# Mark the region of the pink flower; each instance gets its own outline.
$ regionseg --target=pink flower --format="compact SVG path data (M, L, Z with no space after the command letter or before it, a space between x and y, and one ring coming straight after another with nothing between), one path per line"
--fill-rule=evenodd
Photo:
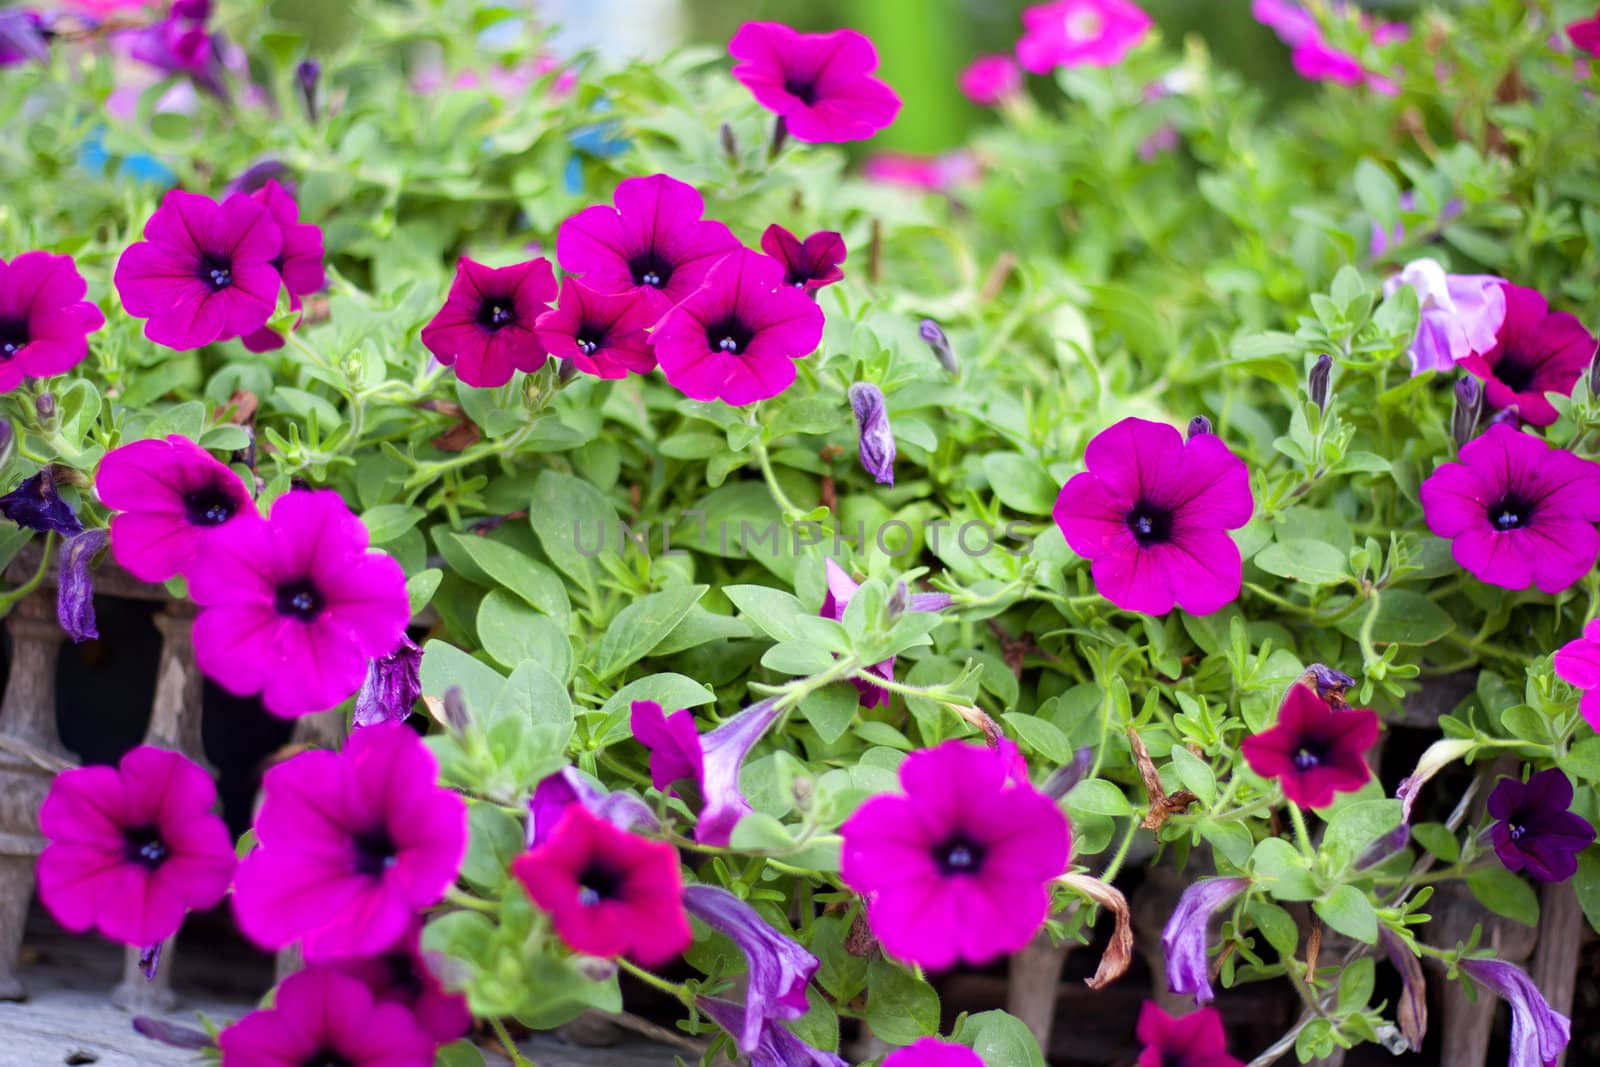
M540 343L551 356L572 360L581 371L605 379L621 379L629 373L647 373L657 365L646 331L657 320L649 302L631 293L601 293L573 275L562 280L558 306L540 315L535 328Z
M936 1038L924 1037L909 1046L894 1051L884 1060L883 1067L986 1067L976 1052L966 1046L942 1041Z
M1505 316L1504 279L1491 275L1447 275L1436 261L1424 258L1407 263L1401 272L1385 281L1383 289L1387 297L1404 285L1413 288L1419 297L1420 317L1418 329L1408 349L1413 375L1429 370L1447 371L1469 356L1492 350Z
M1016 55L1022 66L1033 73L1044 74L1056 68L1079 66L1110 66L1120 63L1131 49L1144 38L1153 23L1145 12L1128 0L1056 0L1024 9L1022 16L1024 34L1016 45Z
M261 694L268 711L287 718L328 709L357 693L366 676L368 660L388 655L400 642L410 615L403 571L390 556L367 550L368 530L334 491L296 490L277 498L269 520L232 523L226 535L206 540L206 553L191 560L187 572L191 596L201 609L193 625L196 660L202 671L234 695Z
M683 708L666 717L658 703L647 701L633 701L630 710L630 726L637 740L651 751L652 785L663 792L678 783L691 785L702 803L695 829L695 841L714 846L726 846L737 823L752 810L739 785L744 758L779 716L773 700L754 704L703 735L697 732L691 711Z
M819 613L821 617L838 621L842 621L846 608L860 585L830 558L826 560L826 591ZM860 679L851 679L860 694L859 704L863 707L886 706L891 698L888 689ZM916 594L910 597L909 609L914 611L935 612L944 610L952 602L948 594L936 593L932 594ZM894 657L868 667L868 672L888 681L894 681Z
M891 87L872 75L879 61L871 40L854 30L844 29L808 35L776 22L746 22L729 41L729 54L741 61L733 67L733 76L748 88L762 106L780 117L788 133L800 141L835 143L867 139L892 124L902 103Z
M1271 28L1282 42L1292 48L1307 42L1320 41L1321 35L1320 27L1313 15L1300 5L1282 0L1252 0L1252 16L1259 22Z
M217 1035L222 1057L228 1067L305 1067L312 1064L345 1067L432 1067L437 1043L402 1005L376 999L367 986L355 978L330 967L313 967L287 977L276 989L272 1007L253 1011Z
M651 840L623 831L579 804L569 806L546 841L513 860L510 873L524 885L535 904L551 915L556 932L566 944L579 953L609 958L623 955L643 966L660 966L678 955L691 944L692 932L680 899L682 888L677 852L670 844Z
M1179 1017L1168 1016L1154 1000L1143 1003L1137 1023L1136 1037L1145 1046L1137 1061L1137 1067L1245 1067L1241 1061L1228 1054L1221 1015L1213 1008L1204 1008Z
M558 293L551 263L542 257L496 270L462 256L457 265L457 272L443 307L422 330L419 338L442 364L455 367L457 377L467 385L480 388L494 388L507 384L515 371L535 372L546 363L547 354L535 330L538 319Z
M557 256L565 272L581 275L584 282L598 292L643 294L657 317L698 290L715 263L742 246L723 223L702 218L704 204L695 188L661 173L653 176L627 179L618 185L613 197L614 207L595 204L564 220L557 235Z
M56 777L39 812L39 829L49 843L36 863L40 899L64 928L81 933L95 927L108 939L140 947L156 946L177 931L188 910L214 907L226 892L236 866L232 841L221 819L213 813L217 793L208 773L176 752L140 745L126 754L117 767L95 766L64 771Z
M760 247L767 255L785 265L784 284L802 289L809 293L842 280L845 275L838 265L846 259L847 251L841 234L831 231L821 231L811 234L802 241L781 226L772 223L763 234Z
M1291 61L1297 72L1304 78L1315 81L1328 81L1349 86L1360 85L1366 80L1366 71L1357 58L1327 45L1320 40L1310 40L1294 48L1291 54Z
M1458 462L1444 463L1420 485L1419 494L1427 525L1435 535L1452 541L1452 553L1457 563L1485 583L1521 590L1534 584L1551 595L1574 585L1595 563L1600 547L1594 523L1600 520L1600 466L1503 424L1496 424L1460 449Z
M668 382L692 399L742 405L782 394L796 377L795 361L812 353L821 341L825 317L815 302L785 283L782 263L742 247L726 256L707 274L703 285L662 317L653 336L659 365Z
M1592 619L1585 626L1582 636L1566 644L1553 655L1553 663L1556 675L1583 692L1579 707L1582 714L1591 727L1600 732L1600 619Z
M1360 709L1337 710L1317 695L1312 687L1297 683L1290 686L1273 727L1242 741L1241 750L1250 769L1262 777L1279 779L1286 799L1303 807L1318 808L1331 804L1336 793L1358 791L1372 776L1364 754L1376 742L1379 726L1375 711Z
M1172 426L1129 417L1097 435L1085 450L1086 471L1071 478L1060 492L1053 514L1072 550L1092 562L1091 572L1097 591L1121 609L1157 615L1169 612L1175 604L1191 614L1206 615L1235 600L1241 587L1242 567L1239 550L1226 531L1248 523L1253 509L1247 466L1215 434L1199 434L1187 440Z
M1007 98L1017 95L1022 90L1023 78L1021 70L1010 55L984 55L973 60L959 75L958 84L962 93L973 102L982 106L995 106Z
M1537 291L1503 282L1505 314L1497 335L1497 343L1486 351L1460 360L1460 365L1485 382L1485 396L1490 406L1498 410L1512 409L1525 423L1544 427L1555 422L1559 414L1544 395L1553 392L1569 397L1596 350L1596 339L1572 313L1550 312L1545 297Z
M459 795L436 784L438 764L416 733L401 723L368 726L352 734L343 751L309 750L269 769L263 778L263 799L254 823L259 845L239 866L233 905L241 931L260 946L275 950L299 941L306 960L316 962L382 954L402 944L419 910L436 904L455 879L466 849L466 805Z
M1381 95L1396 95L1399 88L1391 79L1365 68L1357 57L1328 45L1316 18L1302 6L1285 0L1253 0L1252 13L1256 20L1273 29L1281 41L1292 49L1291 61L1300 75L1309 80L1329 81L1350 86L1364 84ZM1360 21L1377 47L1407 38L1410 29L1402 24L1374 21L1363 16ZM1335 4L1334 13L1344 15L1348 9Z
M0 258L0 392L12 391L27 377L44 377L64 373L80 363L87 355L87 335L103 327L104 317L97 305L84 299L88 289L72 258L33 250L16 257L8 263Z
M282 250L271 264L279 271L293 310L300 307L302 297L318 291L326 285L322 231L318 226L298 222L299 208L291 194L276 180L268 179L261 188L249 194L251 199L265 207L283 234ZM283 338L266 326L243 337L244 348L257 353L283 347Z
M259 520L252 498L237 474L187 438L175 434L164 439L140 440L113 450L104 456L95 475L95 491L102 502L114 512L110 525L113 554L120 566L144 582L163 582L181 573L214 539L230 533L238 522Z
M1600 56L1600 10L1596 15L1588 19L1579 20L1565 26L1565 33L1575 48L1594 56Z
M336 961L329 965L356 978L366 985L378 1003L397 1004L405 1008L432 1039L440 1043L451 1042L467 1034L472 1029L472 1018L465 995L446 991L428 965L421 950L420 941L423 925L420 919L413 923L410 931L392 948L381 955Z
M954 740L908 755L898 774L905 794L883 794L870 798L843 825L842 880L865 899L869 924L888 954L933 970L960 962L980 965L1022 947L1033 937L1050 911L1049 883L1066 869L1072 846L1067 818L1053 802L1027 785L1011 781L1005 760L991 749Z
M149 340L181 351L250 334L265 325L274 312L281 276L273 264L282 251L283 234L269 212L245 194L231 194L220 204L204 196L171 189L144 227L144 240L125 249L118 261L113 277L126 311L147 321L143 332Z
M871 155L863 162L862 173L867 180L883 183L940 192L977 179L981 172L978 160L972 153L963 149L939 155L920 155L896 152L879 152Z

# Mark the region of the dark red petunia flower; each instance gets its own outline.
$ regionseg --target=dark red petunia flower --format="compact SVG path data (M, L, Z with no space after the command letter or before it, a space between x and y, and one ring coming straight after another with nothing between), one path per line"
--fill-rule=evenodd
M620 379L631 373L648 373L657 363L646 332L658 317L650 303L631 293L602 293L575 276L563 278L558 306L540 315L535 328L541 344L552 357L572 360L580 371L605 379Z
M1137 1061L1137 1067L1244 1067L1243 1062L1228 1054L1221 1016L1214 1008L1204 1008L1176 1018L1169 1015L1153 1001L1145 1001L1137 1021L1136 1036L1144 1047Z
M1537 291L1504 282L1505 314L1494 347L1481 355L1475 353L1460 360L1458 364L1485 382L1485 399L1496 410L1513 409L1523 421L1538 427L1553 424L1559 415L1544 394L1555 393L1569 397L1596 351L1596 339L1573 314L1550 311L1545 297Z
M502 268L491 268L463 256L458 262L457 273L443 307L421 331L421 341L443 365L454 366L457 377L468 386L491 389L508 383L515 371L536 372L548 359L534 327L558 292L551 263L543 257Z
M766 254L785 265L784 284L800 288L809 293L843 279L844 274L838 265L846 259L847 250L841 235L832 231L819 231L801 240L781 226L772 223L763 234L760 247Z
M1289 687L1275 726L1242 741L1241 750L1251 770L1262 777L1280 779L1286 799L1303 807L1318 808L1331 804L1336 793L1358 791L1372 776L1364 754L1376 742L1379 726L1375 711L1361 709L1335 710L1309 686L1297 683Z
M892 88L872 75L879 61L871 40L854 30L840 29L825 33L804 34L777 22L746 22L730 40L729 51L739 62L733 67L733 76L748 88L762 106L780 117L788 133L800 141L834 143L867 139L893 123L902 103Z

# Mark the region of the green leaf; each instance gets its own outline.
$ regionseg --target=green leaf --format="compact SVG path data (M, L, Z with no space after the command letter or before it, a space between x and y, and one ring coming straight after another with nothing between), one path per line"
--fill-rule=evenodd
M647 653L652 657L661 657L696 648L717 641L752 637L752 629L741 619L709 611L696 604L669 634Z
M712 703L716 695L703 684L681 674L659 673L630 682L610 697L599 711L605 719L596 742L597 747L605 747L631 737L629 722L632 702L649 701L659 704L667 715L678 709L697 707Z
M469 1040L463 1039L440 1047L437 1051L433 1067L484 1067L485 1061L482 1052Z
M1183 786L1195 794L1203 805L1210 807L1216 799L1216 785L1215 774L1210 765L1189 751L1182 745L1174 744L1169 754L1174 768Z
M1531 926L1537 926L1540 911L1538 899L1533 889L1518 875L1498 866L1472 873L1467 879L1468 887L1478 901L1491 911L1510 919Z
M420 670L420 678L423 694L440 698L451 688L459 688L469 712L484 713L492 704L506 681L498 672L454 646L440 640L430 640L425 645Z
M443 571L436 568L427 568L408 578L406 585L409 609L413 616L419 613L429 604L443 577Z
M1403 814L1401 801L1394 799L1381 799L1349 802L1340 807L1332 816L1321 842L1320 851L1326 860L1328 869L1335 872L1345 871L1358 860L1366 848L1401 824Z
M571 729L575 720L575 710L565 684L548 670L541 662L527 661L519 664L502 688L490 710L492 717L515 714L534 724L546 724Z
M452 538L470 558L495 582L542 612L565 623L571 609L565 585L558 576L547 567L509 545L478 535L453 534Z
M798 599L791 594L771 587L756 585L734 585L723 588L723 592L738 608L743 616L775 641L789 640L795 637L794 620L800 617L810 615Z
M1362 159L1357 165L1354 176L1355 190L1364 212L1386 232L1392 229L1399 220L1399 187L1386 168L1370 159Z
M793 834L779 819L762 812L752 812L743 816L735 826L730 836L729 847L735 851L762 853L786 854L794 850L796 844Z
M1580 905L1592 929L1600 932L1600 850L1592 847L1579 854L1578 867L1573 884Z
M672 588L646 596L628 605L611 621L600 641L595 674L602 679L612 677L643 657L673 631L709 588L705 584Z
M1575 743L1559 761L1561 768L1576 778L1600 782L1600 737L1589 737Z
M1299 901L1315 899L1319 891L1310 873L1308 860L1289 842L1277 837L1267 837L1257 844L1250 858L1250 867L1263 881L1263 886L1274 899L1285 901Z
M1025 1023L1018 1018L1002 1010L992 1010L967 1016L954 1036L954 1040L973 1049L984 1064L1008 1067L1045 1067L1045 1062L1037 1041Z
M1249 862L1255 843L1249 829L1239 822L1218 822L1207 820L1198 823L1197 827L1202 837L1212 845L1213 849L1234 866L1243 869Z
M1306 539L1289 539L1274 542L1256 554L1253 561L1257 567L1273 575L1295 579L1313 585L1326 585L1338 583L1350 577L1345 555L1328 543Z
M1325 897L1314 902L1313 909L1333 930L1366 944L1376 944L1378 929L1377 915L1363 892L1350 885L1341 885L1336 887Z
M768 649L761 659L762 665L779 672L799 677L812 675L828 670L834 663L833 655L826 650L806 641L794 640L779 642Z
M1007 507L1024 514L1037 515L1050 515L1061 488L1048 474L1038 462L1012 452L994 452L983 457L982 468L985 476L994 492Z
M1005 714L1001 717L1014 731L1023 744L1052 764L1066 764L1072 761L1074 752L1069 739L1057 726L1043 718L1023 713L1014 712Z
M836 682L806 695L800 702L800 711L816 730L824 742L831 744L839 739L854 721L859 705L860 692L849 682Z
M414 527L426 514L421 508L397 504L387 504L369 509L361 515L361 519L368 529L370 544L383 545L393 541Z
M1299 940L1299 928L1293 917L1283 908L1268 901L1254 900L1247 906L1246 913L1255 927L1282 958L1289 959L1295 956Z
M1376 644L1426 645L1441 639L1455 627L1449 614L1428 597L1410 590L1389 588L1382 592L1378 607L1378 616L1373 625L1372 638ZM1353 638L1358 637L1369 609L1339 623L1338 630Z
M528 659L544 664L551 673L566 679L571 669L571 645L565 628L504 590L495 589L482 599L476 619L477 632L484 648L497 662L509 669Z
M491 894L497 893L506 880L510 863L524 848L524 833L521 824L501 807L488 802L474 801L469 804L469 837L468 848L461 867L461 875L476 886Z
M897 965L881 959L875 959L869 964L866 1021L874 1034L890 1044L901 1045L911 1044L919 1038L937 1033L939 1022L939 998L931 985Z
M1412 827L1411 836L1430 853L1446 863L1455 864L1460 858L1460 844L1454 833L1441 823L1430 822L1417 824Z
M615 510L600 492L584 480L545 469L537 478L529 508L529 521L547 557L555 567L572 578L593 597L601 571L601 561L618 557L619 521Z
M844 944L849 932L849 921L842 915L824 915L813 923L807 947L820 962L816 975L819 985L839 1002L849 1004L866 986L868 965L866 960L847 951Z
M1132 813L1131 805L1121 788L1104 779L1092 778L1078 783L1066 797L1067 809L1108 816L1126 816Z
M1373 993L1375 982L1375 963L1371 957L1362 957L1351 961L1340 975L1337 998L1337 1011L1346 1014L1354 1013L1365 1009Z

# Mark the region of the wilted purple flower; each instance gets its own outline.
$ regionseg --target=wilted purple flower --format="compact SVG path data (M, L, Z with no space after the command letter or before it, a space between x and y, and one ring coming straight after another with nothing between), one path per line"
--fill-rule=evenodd
M819 966L819 960L792 938L781 933L762 918L752 906L725 890L711 885L686 885L681 898L687 911L732 940L748 960L748 978L742 1027L734 1035L738 1048L749 1056L759 1048L762 1029L781 1019L797 1019L808 1011L806 988Z
M1482 412L1483 390L1477 379L1465 375L1457 381L1454 387L1455 405L1452 416L1452 436L1459 448L1465 446L1474 436Z
M1465 739L1441 739L1434 742L1424 751L1412 773L1400 782L1396 789L1396 796L1402 803L1403 823L1411 822L1412 811L1422 786L1447 765L1471 751L1475 746L1473 741Z
M1347 674L1319 663L1313 663L1307 667L1306 673L1310 675L1319 697L1327 699L1330 693L1344 690L1354 686L1357 681Z
M0 67L21 63L26 61L45 62L49 57L48 47L49 35L44 19L38 12L9 9L0 11Z
M766 700L747 708L706 734L695 733L692 742L693 714L684 708L667 717L655 702L635 701L631 708L631 726L635 737L651 751L652 776L658 788L686 781L698 786L702 804L695 830L695 840L703 844L726 846L738 821L753 810L740 789L739 778L745 756L779 716L775 700Z
M1380 923L1378 928L1379 942L1391 963L1402 977L1402 991L1396 1010L1397 1022L1412 1051L1420 1052L1427 1029L1428 1014L1425 978L1417 955L1385 925Z
M1486 810L1496 821L1490 832L1497 857L1512 873L1526 869L1530 876L1544 882L1562 882L1573 876L1577 868L1577 855L1596 840L1596 830L1583 818L1570 810L1575 793L1571 782L1560 768L1551 768L1533 774L1526 783L1510 777L1502 777L1489 796Z
M57 592L58 621L64 631L77 643L98 637L93 599L93 583L89 567L91 560L108 543L109 535L106 529L88 529L69 538L63 544L60 552Z
M141 949L138 959L138 965L140 972L147 981L153 981L157 972L162 951L162 944L158 943Z
M1168 985L1173 993L1193 996L1197 1004L1206 1004L1215 998L1209 979L1207 926L1213 914L1251 886L1250 878L1203 878L1184 891L1163 931L1162 942L1165 953Z
M296 66L296 77L302 96L308 119L314 123L318 116L317 93L321 70L320 63L314 59L306 59Z
M175 1048L196 1051L215 1047L215 1043L209 1034L199 1029L144 1016L135 1016L132 1021L132 1028L144 1037Z
M1495 959L1463 959L1460 963L1461 971L1505 1000L1512 1013L1511 1046L1508 1067L1545 1067L1554 1063L1570 1040L1570 1019L1552 1009L1527 975L1514 965Z
M859 429L859 453L862 466L878 483L892 486L894 482L893 465L896 455L896 446L886 409L884 396L878 386L865 382L856 382L849 387L848 396Z
M1403 822L1392 830L1373 841L1356 860L1355 865L1356 870L1364 870L1381 863L1405 848L1410 838L1410 826Z
M771 1022L761 1028L758 1046L748 1054L751 1067L848 1067L847 1062L835 1054L818 1049L804 1042L779 1023ZM732 1036L742 1033L745 1026L745 1007L720 999L701 996L696 1001L699 1010Z
M921 339L929 345L941 366L952 376L959 373L959 362L951 344L939 324L931 319L922 319L918 331Z
M1494 349L1507 309L1503 279L1492 275L1447 275L1437 261L1424 258L1409 262L1398 274L1384 281L1384 295L1391 295L1402 286L1410 286L1417 294L1420 312L1418 329L1407 349L1414 375L1430 370L1447 371L1474 354L1482 355Z
M1191 440L1196 437L1212 433L1212 425L1210 419L1203 415L1195 415L1189 422L1186 433L1186 440Z
M356 696L352 721L354 726L363 727L391 721L402 721L407 718L421 693L420 668L422 649L403 633L399 646L388 655L369 661L366 678Z
M1325 353L1318 356L1308 376L1308 394L1312 402L1321 410L1326 409L1333 365L1333 357Z
M72 506L62 499L56 488L53 470L48 464L37 473L26 479L15 489L0 497L0 514L20 526L40 532L53 532L68 536L82 532L83 526Z
M607 793L570 766L540 780L528 803L529 817L525 842L530 849L545 842L568 806L578 803L600 818L627 832L659 830L659 823L650 808L636 796L622 792Z

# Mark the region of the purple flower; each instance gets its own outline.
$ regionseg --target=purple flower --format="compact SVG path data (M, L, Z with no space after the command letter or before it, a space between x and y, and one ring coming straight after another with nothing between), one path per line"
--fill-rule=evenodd
M952 376L959 372L959 361L947 336L940 325L932 319L923 319L919 324L918 331L920 339L928 345L943 369Z
M893 123L902 103L891 87L872 75L879 61L871 40L854 30L840 29L827 33L801 33L779 22L745 22L729 42L729 53L738 61L732 69L733 77L747 87L762 106L777 115L788 133L800 141L834 143L867 139Z
M774 700L766 700L750 706L703 736L695 732L692 713L682 708L667 718L658 703L637 700L631 707L631 725L635 738L651 751L652 781L659 789L684 780L696 785L703 803L695 829L695 840L705 845L726 846L737 823L752 810L740 789L739 778L745 756L779 716Z
M1212 878L1197 881L1184 891L1165 927L1162 936L1169 990L1176 994L1193 996L1197 1004L1204 1005L1215 998L1209 979L1208 950L1208 925L1213 914L1251 886L1249 878Z
M772 224L764 232L760 241L762 251L785 265L785 283L810 293L843 279L843 272L838 265L846 259L847 250L841 235L832 231L818 231L801 240L778 224Z
M0 497L0 515L22 527L43 533L53 532L66 536L76 535L84 529L73 507L59 495L55 482L54 469L47 465L33 475L25 479L13 490Z
M751 1067L848 1067L847 1062L835 1054L818 1049L802 1041L780 1023L768 1023L761 1030L758 1045L749 1055ZM742 1034L745 1029L745 1006L714 998L702 996L696 999L697 1007L730 1035Z
M421 695L420 666L423 650L406 635L402 634L399 645L389 654L371 660L368 665L366 679L356 696L352 720L354 726L363 727L393 721L403 721L409 716L416 701Z
M130 52L131 57L152 67L163 74L186 75L199 89L218 97L227 97L227 90L220 38L209 32L204 23L210 10L191 4L174 3L168 17L135 32Z
M826 591L819 613L821 617L841 621L848 605L859 586L847 573L829 558L826 562ZM853 678L852 682L860 693L860 705L865 708L889 704L890 694L886 688L859 678ZM909 604L910 611L940 612L951 604L951 597L945 593L911 595ZM867 668L867 672L889 681L894 681L894 656Z
M1459 449L1467 444L1475 435L1482 411L1483 393L1481 385L1472 377L1465 376L1458 379L1453 389L1455 400L1452 412L1451 427L1452 437Z
M97 305L84 299L88 288L71 257L30 250L8 262L0 258L0 392L15 389L25 377L41 378L64 373L79 364L88 353L87 335L100 329L106 320Z
M1427 1029L1428 1014L1425 978L1417 955L1383 923L1378 926L1379 942L1387 957L1402 978L1402 992L1396 1008L1397 1022L1412 1052L1420 1052Z
M60 549L57 601L58 620L63 630L76 642L98 638L93 599L93 584L89 565L93 558L107 543L109 535L105 529L88 529L67 539Z
M1382 258L1391 248L1404 240L1406 233L1403 223L1397 221L1387 233L1375 220L1371 225L1369 241L1369 256L1374 259ZM1440 226L1462 214L1465 204L1458 198L1451 198L1441 208L1435 227ZM1408 211L1416 209L1416 194L1408 189L1399 196L1399 206Z
M1502 777L1488 798L1487 811L1496 821L1490 833L1498 859L1511 872L1526 870L1533 878L1546 882L1562 882L1573 876L1577 868L1577 855L1596 840L1596 831L1585 819L1570 810L1574 795L1572 783L1560 768L1550 768L1533 774L1526 783L1510 777Z
M442 308L421 331L420 340L444 366L453 366L460 381L475 388L496 388L509 382L515 371L533 372L543 367L548 355L535 330L537 321L557 295L557 285L550 262L543 257L502 268L491 268L463 256L457 263L457 272Z
M232 1067L301 1067L308 1064L334 1064L343 1067L423 1067L432 1063L437 1043L404 1006L377 998L364 982L338 969L319 965L289 976L277 987L271 1008L255 1010L225 1029L217 1036L223 1059Z
M1403 286L1409 286L1417 292L1420 309L1419 329L1407 349L1414 375L1430 370L1447 371L1471 355L1485 353L1494 347L1506 310L1503 278L1486 275L1449 275L1433 259L1419 259L1406 264L1402 271L1384 282L1385 296L1393 293Z
M1463 959L1460 963L1461 971L1505 1000L1512 1012L1511 1050L1507 1067L1548 1067L1555 1062L1570 1040L1570 1019L1552 1009L1526 974L1515 966L1496 959Z
M317 118L317 92L321 71L320 63L314 59L305 59L296 66L296 80L301 91L302 100L309 121L315 122Z
M319 226L299 222L299 208L292 195L276 179L268 178L261 187L250 194L252 199L266 208L283 235L281 251L271 263L280 274L284 289L289 294L291 310L299 310L301 298L322 289L325 283L323 236ZM241 339L245 349L255 352L274 350L284 345L284 339L273 330L264 326Z
M42 16L36 12L7 9L0 11L0 67L13 65L28 61L44 63L49 59L49 32Z
M294 187L288 166L279 160L272 158L264 158L252 164L242 171L224 187L224 197L237 193L248 195L254 194L263 189L269 181L277 181L291 197L294 193Z
M115 513L110 524L112 551L119 565L144 582L162 582L183 572L208 544L238 523L258 518L255 505L238 474L187 438L175 434L164 439L139 440L106 453L95 475L95 491L102 502Z
M848 396L859 430L859 453L862 466L878 483L892 486L894 482L893 465L896 455L896 446L886 409L884 396L876 385L865 382L855 382L848 388Z
M1465 370L1484 381L1486 402L1495 409L1511 409L1525 422L1535 426L1549 426L1559 415L1544 394L1553 393L1569 396L1589 365L1596 349L1596 339L1572 313L1550 311L1545 297L1535 290L1502 282L1505 312L1494 345L1459 360Z
M1287 800L1305 807L1320 808L1332 803L1337 793L1358 791L1372 776L1364 754L1376 741L1380 727L1376 713L1368 709L1335 709L1310 686L1297 683L1288 688L1274 727L1245 739L1239 748L1251 770L1264 778L1278 778Z
M734 1035L739 1049L748 1055L758 1049L762 1029L781 1019L798 1019L808 1011L806 988L819 966L819 960L791 937L779 932L761 917L753 907L722 888L708 885L685 886L682 899L686 910L732 940L747 959L749 975L745 999L745 1015L741 1030Z
M1549 595L1560 592L1582 579L1600 555L1600 536L1593 525L1600 520L1600 465L1549 445L1536 437L1498 423L1460 449L1459 461L1442 464L1418 489L1426 523L1435 535L1452 541L1452 554L1458 564L1484 582L1513 590L1535 585Z
M526 844L530 849L546 840L567 808L576 803L623 830L631 832L658 830L660 824L651 810L640 798L625 792L606 793L570 765L540 781L528 802L529 813Z

